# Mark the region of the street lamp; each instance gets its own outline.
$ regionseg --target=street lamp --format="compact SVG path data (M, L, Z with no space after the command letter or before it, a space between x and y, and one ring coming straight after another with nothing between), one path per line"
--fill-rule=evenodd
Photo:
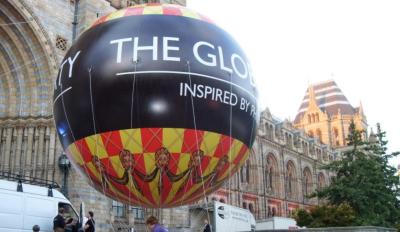
M63 184L61 188L61 192L68 198L68 194L67 179L68 173L71 166L71 164L68 158L65 153L62 153L59 158L58 161L58 165L61 170L63 174Z

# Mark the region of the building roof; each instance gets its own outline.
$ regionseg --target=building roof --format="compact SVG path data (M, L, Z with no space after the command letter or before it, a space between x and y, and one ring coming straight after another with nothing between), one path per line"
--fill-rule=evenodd
M340 109L341 115L353 115L358 112L349 102L343 93L334 80L326 81L314 84L309 87L306 92L295 119L293 123L299 123L304 114L308 108L310 97L309 91L311 88L314 92L315 100L317 104L321 111L326 112L329 116L336 115Z

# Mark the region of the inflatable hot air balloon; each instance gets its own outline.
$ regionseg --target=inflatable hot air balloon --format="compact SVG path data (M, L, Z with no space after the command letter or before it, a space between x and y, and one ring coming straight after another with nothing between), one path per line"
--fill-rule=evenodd
M236 172L247 158L255 138L258 114L257 103L257 92L249 63L244 53L230 35L203 16L184 7L173 5L148 4L135 6L120 10L98 19L93 26L86 30L69 50L62 62L54 86L54 118L59 137L66 152L78 171L88 178L88 183L109 197L128 204L149 207L172 207L192 203L219 188L228 178Z

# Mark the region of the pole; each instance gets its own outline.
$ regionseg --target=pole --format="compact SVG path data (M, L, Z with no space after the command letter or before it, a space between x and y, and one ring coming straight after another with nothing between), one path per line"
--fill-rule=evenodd
M68 187L67 183L68 183L67 181L69 169L67 168L65 168L64 173L64 194L66 198L70 198L68 196Z

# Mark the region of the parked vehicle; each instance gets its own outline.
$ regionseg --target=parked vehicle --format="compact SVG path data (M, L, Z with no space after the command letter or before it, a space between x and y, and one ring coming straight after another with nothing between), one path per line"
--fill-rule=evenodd
M222 203L215 200L213 204L214 212L213 216L214 220L213 224L214 228L212 231L219 232L228 232L245 231L254 232L256 227L256 222L254 216L249 210Z
M81 226L81 220L78 216L77 212L73 207L70 201L61 193L55 189L38 186L24 183L20 180L18 181L0 180L0 232L32 232L32 225L39 225L41 232L53 232L53 219L58 213L58 209L63 206L64 210L64 215L67 221L71 218L77 222L77 227Z
M298 229L297 225L295 220L291 218L281 217L272 217L263 220L257 221L256 226L256 231L273 230L294 230Z
M255 230L256 223L255 219L253 215L249 210L216 201L211 201L206 206L200 207L199 205L190 207L190 226L189 231L203 231L205 224L204 225L205 220L210 222L212 232L254 232ZM188 231L187 229L182 231Z

